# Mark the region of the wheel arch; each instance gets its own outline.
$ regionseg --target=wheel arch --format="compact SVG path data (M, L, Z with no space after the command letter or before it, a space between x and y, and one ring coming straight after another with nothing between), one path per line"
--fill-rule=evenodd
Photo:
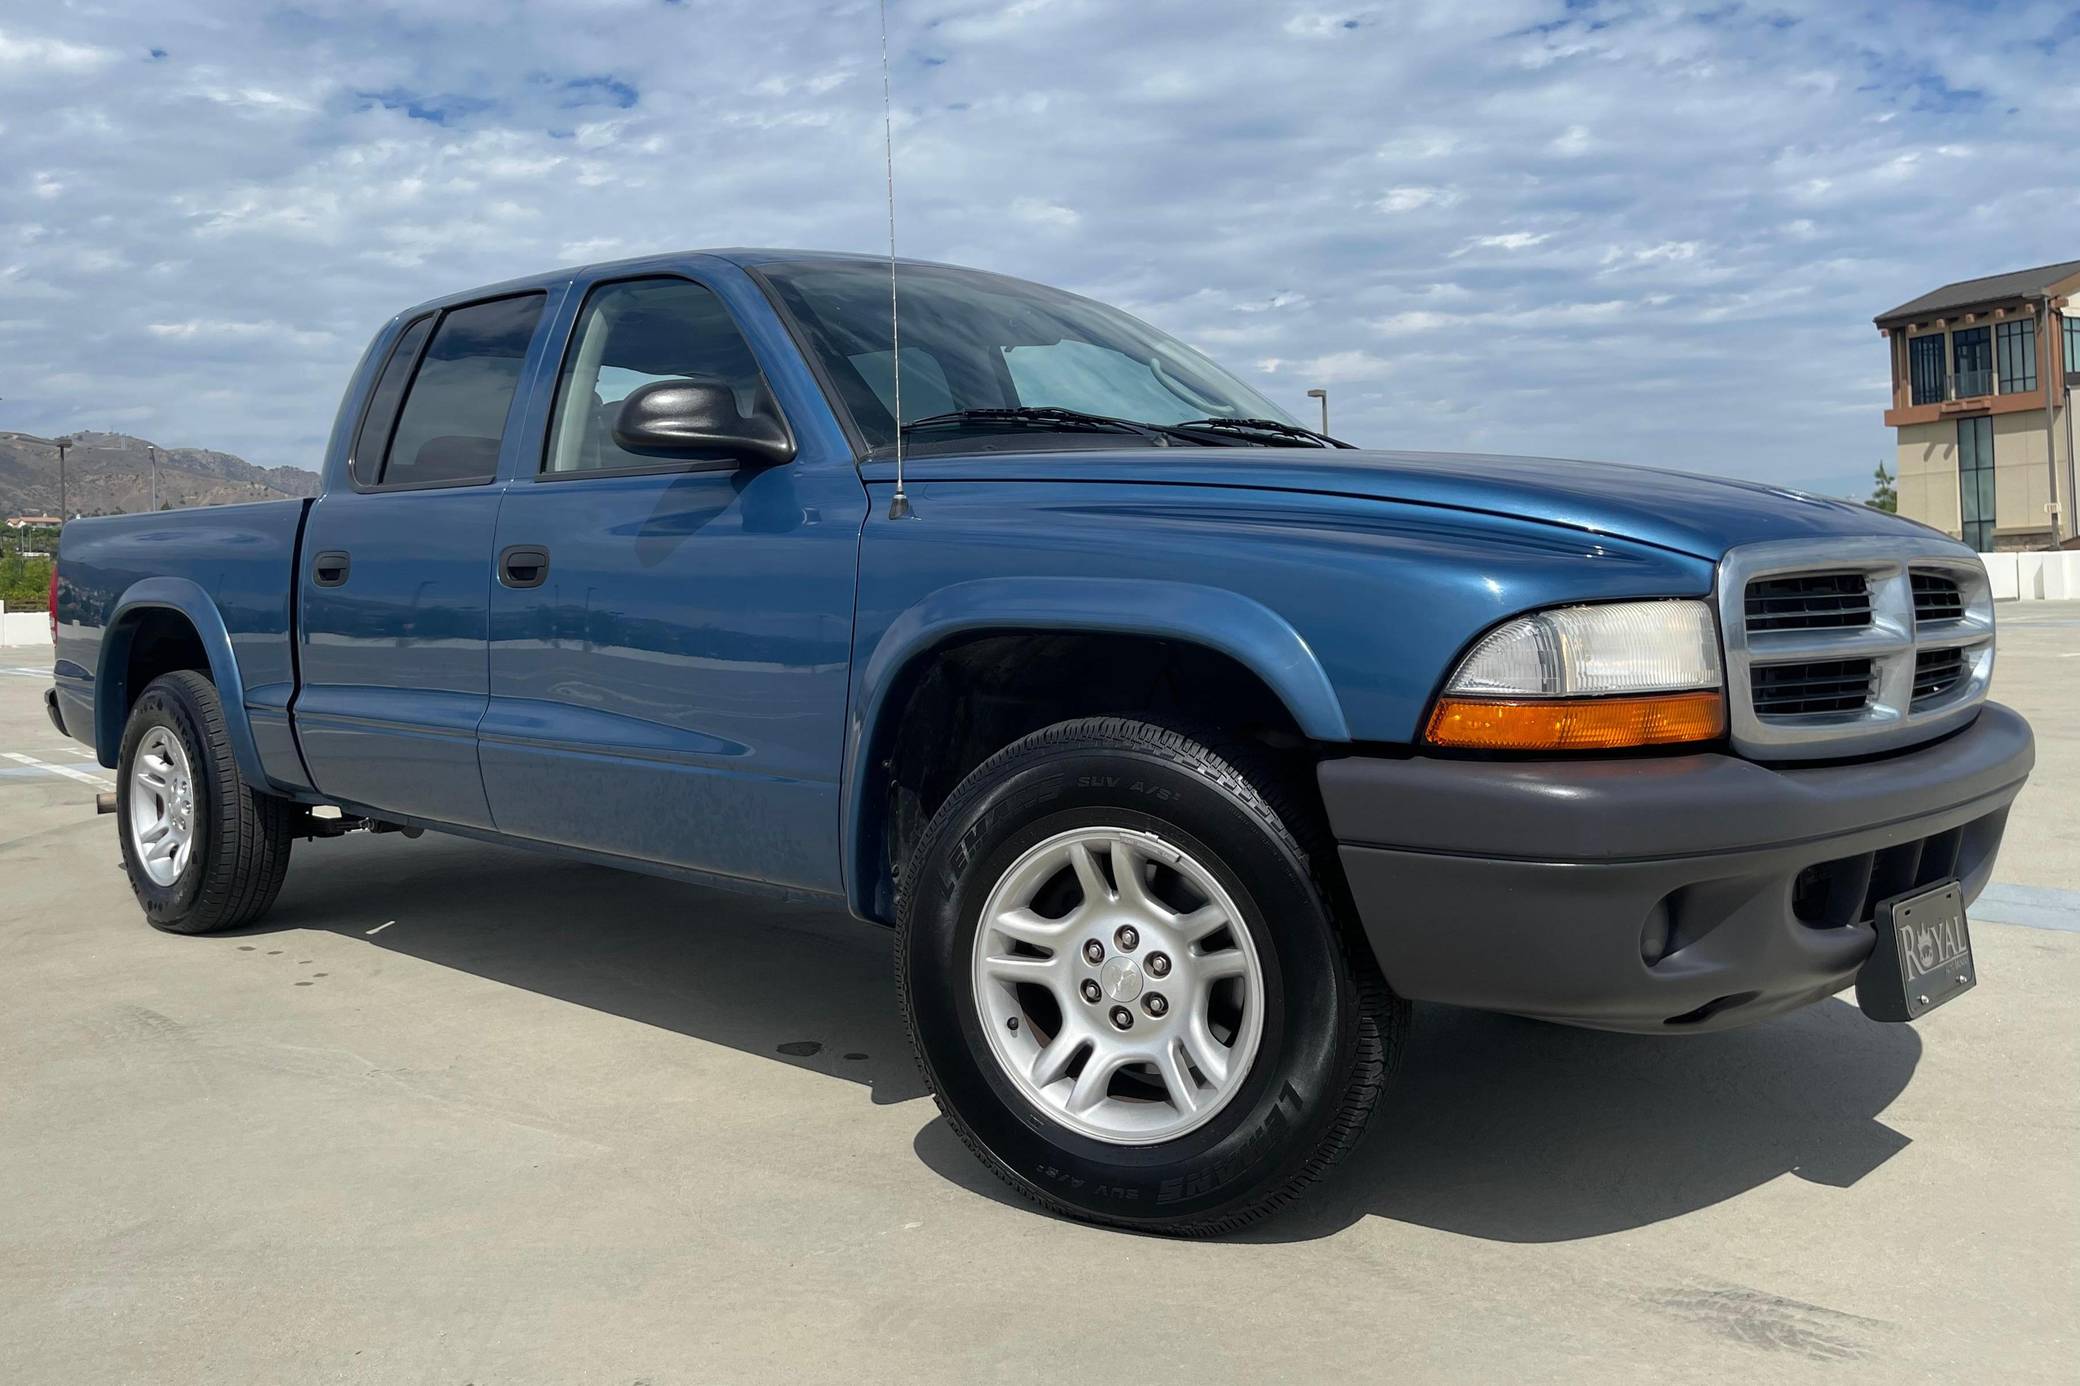
M112 610L103 631L95 677L94 724L97 759L106 766L116 766L129 711L152 677L175 668L196 668L207 675L217 690L226 729L240 773L253 785L267 784L245 707L243 686L228 630L214 602L198 584L185 578L158 577L142 580L125 591ZM138 664L145 641L192 640L191 651L201 662L186 657L170 663L154 660Z
M861 918L892 924L895 896L889 844L902 833L888 804L895 773L891 761L907 711L938 668L953 654L986 641L1073 637L1165 647L1223 671L1225 691L1276 709L1293 737L1312 743L1347 743L1351 738L1337 692L1303 636L1278 614L1243 594L1198 584L1100 579L995 578L956 584L905 610L890 623L861 668L848 721L842 797L841 853L849 904ZM1063 705L1064 717L1123 709Z

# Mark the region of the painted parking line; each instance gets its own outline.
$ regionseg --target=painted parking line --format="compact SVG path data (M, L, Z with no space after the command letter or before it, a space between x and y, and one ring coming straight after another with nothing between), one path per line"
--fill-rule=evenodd
M0 765L0 780L8 780L41 781L50 778L49 772L40 765L10 765Z
M24 666L0 666L0 674L26 677L47 679L51 678L51 670Z
M2080 932L2080 891L2009 884L1996 882L1988 885L1969 909L1970 918L2058 931Z
M114 790L114 784L105 778L87 773L72 766L48 762L17 752L0 753L1 758L33 772L40 772L77 781L105 791Z

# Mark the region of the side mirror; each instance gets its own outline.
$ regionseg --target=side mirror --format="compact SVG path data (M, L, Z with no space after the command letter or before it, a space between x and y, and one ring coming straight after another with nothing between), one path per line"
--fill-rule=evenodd
M705 455L762 465L779 465L793 460L795 447L776 411L763 397L750 415L740 413L733 390L718 382L689 378L654 381L635 390L620 403L611 431L613 442L626 452L664 458Z

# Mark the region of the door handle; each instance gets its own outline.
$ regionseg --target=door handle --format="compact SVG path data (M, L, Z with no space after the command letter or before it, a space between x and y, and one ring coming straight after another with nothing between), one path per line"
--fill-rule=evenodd
M321 587L339 587L347 581L351 570L351 557L346 551L328 551L317 554L313 559L312 572L314 584Z
M546 549L533 546L513 546L501 551L498 563L498 577L502 585L520 589L540 587L546 579L549 565L549 555Z

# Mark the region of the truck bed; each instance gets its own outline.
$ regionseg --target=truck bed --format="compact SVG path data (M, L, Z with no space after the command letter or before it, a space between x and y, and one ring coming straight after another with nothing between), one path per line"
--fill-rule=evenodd
M150 674L157 631L175 613L185 616L211 657L210 667L222 693L245 707L252 732L240 749L241 768L278 787L300 788L304 779L288 724L288 707L296 686L293 632L297 549L309 499L293 499L77 520L64 527L60 548L55 678L58 710L67 733L95 748L101 764L115 765L125 697L102 698L97 719L96 686Z

